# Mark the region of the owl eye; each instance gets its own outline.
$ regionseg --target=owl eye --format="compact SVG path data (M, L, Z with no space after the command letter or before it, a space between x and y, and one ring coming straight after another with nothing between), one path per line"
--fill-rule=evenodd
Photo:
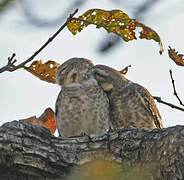
M96 77L104 79L105 79L109 76L107 74L101 71L98 71L98 69L95 73Z
M96 80L100 82L102 82L106 80L107 76L105 76L97 72L96 71L95 76Z
M94 73L100 76L105 78L108 77L108 73L102 69L101 69L97 67L95 68L94 66Z
M60 69L60 74L64 74L67 67L64 67Z
M103 74L96 72L95 74L98 76L103 77L101 78L106 78L107 76Z
M61 70L61 72L66 70L66 67L63 67Z

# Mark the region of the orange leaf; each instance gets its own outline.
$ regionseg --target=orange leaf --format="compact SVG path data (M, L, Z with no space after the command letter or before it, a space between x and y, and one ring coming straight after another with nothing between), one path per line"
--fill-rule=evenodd
M184 66L184 61L183 57L184 55L182 54L177 54L179 53L174 50L176 49L173 49L169 46L168 52L169 56L176 64L180 66Z
M54 112L51 108L47 108L42 115L38 118L35 116L25 119L19 120L22 121L26 121L30 122L34 124L38 124L46 127L50 130L52 134L54 134L56 129L55 113Z
M131 65L129 65L127 66L122 70L120 71L119 72L124 75L128 72L128 68L132 66Z
M47 120L45 123L46 127L54 134L56 129L56 124L55 115L54 111L50 108L47 108L44 113L46 114Z
M28 67L25 66L24 68L29 72L36 76L42 80L52 83L55 83L56 81L56 76L55 76L57 68L58 68L60 64L59 64L54 61L47 61L47 62L42 64L42 63L41 59L40 61L35 61Z

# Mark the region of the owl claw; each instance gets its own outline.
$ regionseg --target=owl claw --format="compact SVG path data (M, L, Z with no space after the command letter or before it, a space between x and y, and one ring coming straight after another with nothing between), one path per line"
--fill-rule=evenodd
M81 131L80 136L88 136L88 134L84 132L82 132Z
M110 133L114 131L115 130L111 127L113 126L109 126L109 129L106 130L107 133Z
M108 131L106 135L107 137L107 148L110 152L110 137L109 132L111 131Z

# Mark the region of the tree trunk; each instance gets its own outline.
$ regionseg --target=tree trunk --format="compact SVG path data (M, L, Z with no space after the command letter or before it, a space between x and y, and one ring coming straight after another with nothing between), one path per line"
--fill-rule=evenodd
M109 132L100 135L80 136L68 138L54 137L47 128L27 122L22 122L15 121L6 123L0 127L0 179L23 180L44 179L48 180L63 179L71 180L75 179L86 179L90 180L95 179L101 179L116 180L120 179L153 180L175 180L184 179L184 126L178 126L166 128L162 130L156 129L152 130L148 130L137 128L122 128L113 132Z

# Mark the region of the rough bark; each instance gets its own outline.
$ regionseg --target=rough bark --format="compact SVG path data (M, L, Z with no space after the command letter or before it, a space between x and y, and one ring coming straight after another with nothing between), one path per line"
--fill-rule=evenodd
M0 179L7 179L16 180L27 179L31 180L36 179L48 179L46 180L64 179L70 174L73 169L75 169L75 179L78 177L77 173L80 167L81 167L97 158L101 158L107 161L113 161L117 163L120 168L120 174L126 174L127 170L134 174L135 170L138 174L142 173L142 177L147 179L170 180L175 180L184 179L184 126L178 126L166 128L162 130L149 130L133 128L122 128L112 132L108 132L104 134L100 135L81 136L68 138L64 138L56 137L50 133L50 131L44 127L27 122L11 121L13 122L6 123L0 127ZM137 179L139 179L135 173ZM71 177L67 179L73 179Z

